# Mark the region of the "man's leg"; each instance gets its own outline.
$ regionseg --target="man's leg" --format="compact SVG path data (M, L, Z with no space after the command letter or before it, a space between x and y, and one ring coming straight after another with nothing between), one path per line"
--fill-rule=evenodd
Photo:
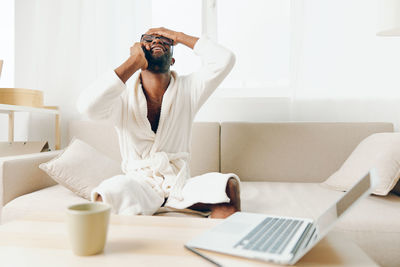
M204 211L211 211L210 218L225 218L236 212L241 210L240 205L240 197L239 184L237 180L233 178L230 178L227 183L226 190L226 195L230 198L230 202L228 203L213 204L197 203L189 207L189 209Z
M152 215L160 207L164 200L164 198L146 182L142 179L136 179L133 175L128 174L124 175L118 175L105 180L91 192L92 201L99 202L104 202L110 204L112 208L112 212L117 214L134 215L142 214L145 215Z
M232 178L230 178L227 183L226 192L229 198L230 198L230 202L228 203L212 204L211 207L211 218L225 218L231 215L236 212L241 210L240 196L239 183L236 179Z

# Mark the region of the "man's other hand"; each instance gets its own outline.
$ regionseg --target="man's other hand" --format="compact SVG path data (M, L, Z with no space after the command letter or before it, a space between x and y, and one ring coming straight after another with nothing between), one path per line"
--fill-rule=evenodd
M144 44L137 42L130 48L130 54L132 58L133 58L135 63L137 63L137 67L143 70L147 69L148 65L148 63L145 57L145 55L143 49L147 49L144 46Z
M142 43L138 42L137 41L130 49L130 57L122 64L117 68L114 70L117 75L121 80L124 84L137 70L141 69L143 70L147 69L148 65L143 49L145 49Z

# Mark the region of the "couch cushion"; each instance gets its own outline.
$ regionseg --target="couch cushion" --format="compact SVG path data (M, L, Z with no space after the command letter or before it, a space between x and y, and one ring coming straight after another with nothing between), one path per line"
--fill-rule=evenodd
M100 152L117 161L121 163L121 158L118 137L117 133L112 125L104 122L86 121L69 121L69 141L71 141L75 138L79 139L85 142Z
M241 198L243 211L296 217L310 217L315 219L327 208L344 193L326 188L317 183L290 183L268 182L241 182ZM387 197L374 196L370 196L359 203L340 221L337 227L344 229L356 229L364 231L373 229L375 231L382 230L400 233L400 228L392 222L400 220L400 197L390 193ZM64 208L70 205L81 202L86 202L88 201L76 195L69 190L60 185L55 185L35 192L18 197L3 207L3 221L19 218L28 212L60 212Z
M220 172L220 124L217 122L197 122L193 124L191 147L191 157L190 168L192 177L204 174L210 172Z
M384 197L380 196L369 196L361 201L342 218L333 230L343 232L354 241L373 259L381 266L397 266L400 258L400 229L397 222L400 221L400 197L394 194L390 194ZM315 218L339 198L344 193L324 187L317 183L291 183L269 182L244 182L241 189L242 209L245 211L257 212L277 215L307 217Z
M241 182L241 192L242 210L252 212L285 216L317 218L329 205L340 197L344 193L322 187L319 183L292 183L270 182Z
M122 173L121 167L120 163L106 156L84 142L78 139L74 139L66 149L56 157L45 163L40 164L39 168L43 170L51 177L60 184L64 186L79 196L84 198L90 200L91 191L104 180Z
M225 122L221 125L221 172L227 173L234 172L244 181L309 182L321 182L325 180L340 167L357 145L366 137L374 133L383 132L393 132L393 125L389 123L295 123L261 123Z
M318 183L291 183L269 182L242 182L241 193L242 209L246 211L287 216L317 218L323 211L329 207L345 193L327 188ZM400 232L400 228L392 221L400 221L400 197L390 193L388 196L369 196L361 201L340 220L337 227L342 229L375 230L382 230L396 232Z
M190 167L192 176L200 175L209 172L218 172L220 168L219 166L220 152L220 126L218 122L197 122L193 124L191 148L191 158ZM69 138L70 140L75 137L87 143L99 151L120 162L121 162L121 158L117 133L112 125L107 124L103 122L83 121L71 121L69 124Z
M66 188L60 185L54 185L19 197L11 201L6 205L3 208L2 212L1 223L22 218L28 214L35 213L40 213L55 212L59 213L64 211L69 205L86 202L88 201L76 195Z
M363 175L373 168L376 170L376 175L380 180L374 189L372 194L381 195L387 195L398 182L400 174L400 133L378 133L369 136L362 141L351 154L338 171L331 175L324 183L326 185L336 190L343 191L349 190L357 181Z
M55 185L19 197L11 201L3 207L2 212L0 215L0 223L5 223L11 221L20 219L31 214L58 213L63 213L68 206L75 204L89 202L88 200L80 197L61 185ZM189 217L205 217L209 214L206 212L200 212L185 210L182 212L176 212L175 209L162 207L157 212L158 216Z

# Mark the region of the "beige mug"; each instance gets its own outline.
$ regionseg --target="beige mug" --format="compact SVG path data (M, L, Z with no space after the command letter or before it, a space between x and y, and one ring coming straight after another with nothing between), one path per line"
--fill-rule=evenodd
M91 203L87 203L74 205L67 207L67 221L69 237L73 252L77 255L82 256L94 255L103 251L106 241L111 207L104 203L95 202Z

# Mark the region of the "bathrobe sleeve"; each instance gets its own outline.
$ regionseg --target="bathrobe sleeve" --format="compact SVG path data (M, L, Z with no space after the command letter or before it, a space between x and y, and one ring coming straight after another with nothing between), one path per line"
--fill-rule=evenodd
M201 37L196 43L194 47L194 51L196 55L200 56L202 63L201 68L197 71L187 76L187 80L191 97L193 114L195 114L229 73L233 67L235 62L235 55L229 50L209 39L205 37Z
M77 101L77 108L80 113L87 115L90 120L106 120L115 123L121 117L122 107L122 93L126 90L126 86L118 77L112 69L104 74L101 78L97 80L82 92Z

